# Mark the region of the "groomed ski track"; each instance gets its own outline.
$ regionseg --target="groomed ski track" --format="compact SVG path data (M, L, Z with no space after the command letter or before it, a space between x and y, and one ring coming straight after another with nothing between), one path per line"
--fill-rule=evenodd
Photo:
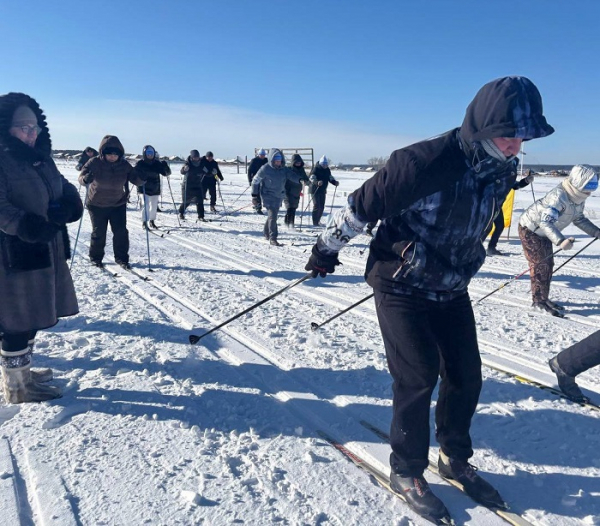
M361 237L341 258L344 264L333 276L304 283L224 328L198 343L218 360L233 365L239 370L240 386L251 382L278 402L316 437L321 429L383 470L387 470L388 446L359 424L366 419L386 430L389 424L390 408L389 381L371 300L312 334L309 322L322 321L370 293L362 278L366 256L359 255L368 239ZM86 214L76 256L76 272L97 273L98 282L115 280L119 285L143 299L147 309L159 311L181 329L182 338L189 332L201 333L303 275L303 267L314 239L312 233L286 231L283 225L279 227L285 247L271 247L262 240L263 218L243 211L220 222L193 223L190 219L179 229L174 213L158 215L164 237L150 236L153 273L144 268L145 238L138 210L127 211L132 248L133 273L109 264L105 273L88 265L86 258L90 222ZM486 322L486 309L501 309L507 326L523 324L523 316L540 327L540 332L556 323L572 327L575 341L593 330L594 318L574 315L562 321L528 311L527 291L522 286L518 292L504 290L476 308L483 362L491 368L484 371L485 381L499 386L506 399L492 402L483 395L478 414L499 419L516 416L520 403L537 403L546 410L556 409L591 420L597 426L597 417L590 411L514 379L517 375L551 387L555 382L543 359L531 351L541 340L511 340L510 332ZM473 461L513 507L533 524L552 524L552 515L532 509L519 483L513 486L505 475L528 472L530 461L520 457L503 461L505 473L498 472L494 445L478 444L475 430L475 446L480 448ZM34 507L28 513L18 496L14 502L22 524L37 524L44 515L62 513L66 525L82 523L76 500L71 499L58 473L49 482L63 504L54 510L47 499L35 497L45 492L40 484L28 481ZM472 501L431 473L427 475L436 492L446 502L457 524L504 524L500 518ZM141 388L157 395L157 400L176 405L178 397L201 396L205 386L163 371L162 382L150 382L140 374ZM341 381L326 372L332 367L351 365L354 352L371 355L372 368L358 371ZM43 471L29 450L20 450L15 460L27 478ZM91 395L89 405L67 408L46 424L50 428L63 425L95 403ZM474 280L470 295L474 301L491 289L488 278ZM584 376L581 382L592 398L600 399L600 385ZM416 524L427 523L403 506L403 512ZM509 280L514 258L509 256L510 264L502 278ZM341 525L343 520L332 512L328 519ZM487 264L482 271L499 273L499 269ZM541 431L531 421L530 437ZM560 516L561 524L571 524L569 517ZM226 203L232 200L222 184ZM575 275L578 269L571 264L567 267ZM106 259L110 261L110 240ZM155 376L162 373L149 367ZM584 293L586 299L595 293Z

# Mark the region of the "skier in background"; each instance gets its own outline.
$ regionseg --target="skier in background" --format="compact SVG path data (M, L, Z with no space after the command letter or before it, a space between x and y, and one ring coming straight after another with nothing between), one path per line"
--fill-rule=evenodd
M330 183L337 187L340 183L332 176L327 157L324 154L315 165L312 170L309 178L311 184L309 190L312 196L313 202L313 207L312 216L313 226L318 226L324 211L328 184Z
M267 153L266 150L261 148L257 153L257 155L252 160L249 165L247 174L250 187L252 183L254 177L258 172L261 167L265 165L269 161L266 157ZM259 195L256 200L257 204L253 208L257 214L263 215L262 208L262 204Z
M92 158L98 155L98 152L93 148L88 146L82 153L79 158L76 168L78 171L82 171L81 170L86 163Z
M223 176L212 152L208 151L200 160L201 165L201 169L204 174L203 183L203 199L208 191L210 198L210 211L216 213L216 207L217 193L216 189L218 180L220 182L224 180Z
M138 174L146 183L142 186L138 186L138 193L146 196L142 212L142 227L146 229L150 227L155 229L158 228L155 222L161 190L161 185L160 176L168 176L170 173L170 169L166 163L157 159L155 149L150 145L146 145L143 149L142 159L136 163L135 170Z
M590 165L577 165L572 168L568 178L527 208L520 217L518 230L525 256L529 263L533 309L559 317L564 317L564 307L549 299L549 294L554 262L553 255L553 244L565 251L573 248L574 239L565 237L561 231L572 223L590 236L600 239L600 229L584 216L585 200L598 188L598 175Z
M485 261L485 249L482 242L491 227L490 220L516 180L517 155L522 141L548 136L555 130L544 119L541 97L535 85L526 77L504 77L484 85L468 107L461 127L393 152L386 165L348 197L348 205L329 217L327 226L314 245L306 268L315 277L334 272L340 250L370 222L381 221L371 245L365 276L374 291L375 305L393 384L393 414L390 436L391 487L403 496L416 512L434 522L449 519L449 513L440 499L434 495L422 474L427 467L430 435L429 420L431 397L440 375L441 380L436 408L436 437L440 445L438 466L442 476L458 481L472 498L489 506L504 508L506 504L495 489L479 475L468 461L473 454L470 427L482 386L481 363L477 341L476 326L468 290L469 282Z
M260 195L262 202L267 210L267 218L263 230L264 237L268 240L272 246L281 246L277 239L278 235L277 220L278 213L285 195L285 185L287 180L290 180L298 185L300 176L285 166L285 158L281 150L272 147L269 152L269 162L262 167L253 179L251 190L253 203L255 207Z
M182 183L182 203L179 208L179 216L181 220L185 219L185 211L191 202L196 201L198 220L202 221L206 221L204 217L204 205L203 200L204 194L203 185L203 181L206 174L202 169L200 155L198 150L191 150L190 154L179 172L184 175Z
M286 207L286 214L284 218L284 222L289 229L294 228L295 220L295 214L298 207L302 190L304 184L308 184L309 180L304 169L304 162L302 158L299 154L295 153L292 157L291 171L298 176L298 183L287 178L285 185L285 194L284 203Z
M126 222L126 206L129 183L136 185L143 185L144 181L140 172L136 172L130 164L124 157L124 149L118 137L107 134L102 140L99 148L100 154L85 164L79 177L79 184L88 186L86 206L89 213L92 226L89 253L90 262L97 267L102 268L105 251L107 229L109 222L113 235L113 249L115 262L127 270L131 269L129 262L129 238Z

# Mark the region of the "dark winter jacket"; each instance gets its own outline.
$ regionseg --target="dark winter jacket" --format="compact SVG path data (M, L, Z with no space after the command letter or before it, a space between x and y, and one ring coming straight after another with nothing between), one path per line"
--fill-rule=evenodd
M304 169L304 162L302 158L299 154L293 154L290 169L298 178L298 183L290 179L287 179L285 185L285 196L284 201L286 208L298 208L301 192L303 187L302 183L308 184L309 180ZM301 162L301 166L294 166L297 161Z
M98 155L98 152L94 149L90 147L86 147L86 148L82 153L79 158L76 168L79 172L87 162L92 158ZM92 154L91 156L86 153L87 149L92 150Z
M134 172L133 168L129 162L123 158L124 154L124 149L119 139L115 136L107 135L102 140L99 148L100 154L85 164L79 177L80 184L88 185L87 204L103 208L120 206L126 204L128 191L128 182L141 186L144 182L139 173ZM105 159L104 152L106 148L117 148L120 152L119 158L114 162L110 162Z
M218 178L220 182L224 179L216 160L208 160L206 156L202 156L200 160L200 167L204 175L203 185L210 186L216 184L216 178Z
M268 161L267 157L262 158L258 156L254 157L248 167L248 171L247 173L250 186L254 177L261 167L265 165Z
M0 98L0 331L11 332L23 332L47 328L57 323L58 318L76 314L78 307L74 289L67 263L69 255L69 240L65 223L77 221L83 213L83 207L77 189L60 174L51 157L51 141L45 117L36 101L28 96L20 93L10 93ZM8 133L14 109L23 105L29 106L37 117L37 123L42 128L33 149ZM41 229L56 232L50 241L31 241Z
M317 190L321 193L326 193L329 182L333 183L336 182L335 178L332 176L330 168L317 163L311 171L309 179L311 184L309 188L310 193L314 194ZM321 186L317 186L319 182L322 182Z
M179 172L185 176L181 185L189 190L196 189L202 189L203 180L206 174L203 170L203 167L200 160L195 163L192 160L190 156L189 156Z
M166 163L155 158L151 159L148 159L145 152L146 150L146 146L144 149L143 158L137 162L134 169L139 178L146 181L144 187L138 186L138 193L144 193L148 196L160 195L161 189L160 175L167 176L171 171L167 172L168 166Z
M387 164L350 196L347 207L332 216L325 231L318 240L317 247L324 254L336 252L369 222L382 220L371 248L365 275L368 283L375 289L388 293L415 294L438 300L450 299L465 292L470 280L480 268L485 258L485 251L482 244L503 201L516 180L517 159L501 162L487 155L480 144L480 140L497 137L516 137L528 140L549 135L554 131L543 116L541 97L535 85L523 77L506 77L489 83L482 88L468 107L462 126L444 134L393 152Z
M264 207L268 209L279 209L285 196L285 184L288 179L298 184L300 177L285 166L285 159L280 167L274 167L272 163L272 157L278 153L284 157L281 151L276 148L271 148L268 157L269 161L259 171L253 179L251 189L252 195L260 195Z

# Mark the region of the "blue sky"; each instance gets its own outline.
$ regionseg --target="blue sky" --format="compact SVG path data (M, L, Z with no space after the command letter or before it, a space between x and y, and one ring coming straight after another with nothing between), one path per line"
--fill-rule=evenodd
M328 154L335 162L358 163L460 125L466 107L481 85L497 77L516 74L529 76L542 92L546 116L557 131L552 137L526 143L527 161L534 163L600 163L598 75L600 1L594 0L403 0L371 1L327 0L277 1L222 0L116 1L35 0L24 2L6 0L0 4L0 39L4 56L0 62L0 92L22 91L36 98L47 114L55 148L82 148L88 144L96 147L105 133L119 135L128 151L135 152L150 142L163 154L187 154L191 148L214 151L217 158L250 155L255 147L314 147L316 155Z

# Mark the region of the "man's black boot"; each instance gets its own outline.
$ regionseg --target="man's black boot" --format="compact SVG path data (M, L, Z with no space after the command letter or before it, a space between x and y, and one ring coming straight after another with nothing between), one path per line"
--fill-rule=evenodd
M488 507L499 509L507 509L508 507L506 503L495 488L476 473L476 468L470 464L465 460L454 459L447 456L440 449L440 455L438 461L438 467L440 475L445 478L454 480L460 483L463 487L465 492L476 501Z
M441 500L433 494L427 482L423 476L405 476L392 472L390 478L390 483L392 490L402 496L413 510L421 516L437 524L451 524L451 518L447 509Z

